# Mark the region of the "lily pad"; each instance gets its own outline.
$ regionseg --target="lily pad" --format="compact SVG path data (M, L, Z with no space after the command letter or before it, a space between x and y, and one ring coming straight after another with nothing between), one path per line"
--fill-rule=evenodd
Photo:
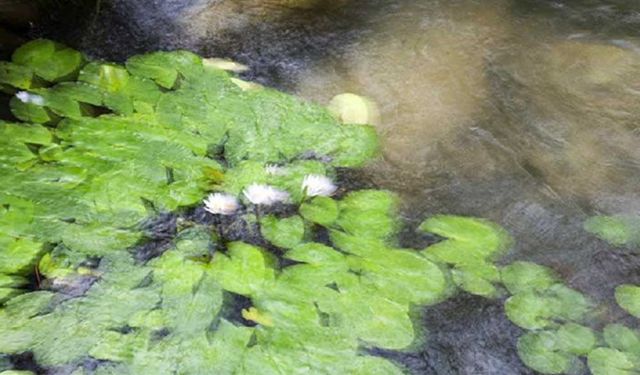
M305 230L303 220L297 215L286 218L279 219L272 215L261 218L260 222L261 234L270 242L276 246L284 248L292 248L299 244L303 239Z
M616 287L615 293L615 297L618 304L626 311L630 314L640 319L640 286L627 284Z

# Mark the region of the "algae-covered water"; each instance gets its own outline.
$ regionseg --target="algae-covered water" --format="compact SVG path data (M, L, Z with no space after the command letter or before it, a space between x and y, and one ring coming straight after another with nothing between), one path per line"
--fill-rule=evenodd
M58 374L128 373L351 374L639 374L640 366L640 5L632 1L410 0L332 1L110 1L67 5L57 3L18 12L12 1L0 2L9 41L2 46L8 61L19 43L37 37L50 38L79 50L82 55L50 42L24 49L0 73L4 103L0 163L3 170L0 251L0 370ZM341 122L324 109L335 95L347 92L366 97L378 107L365 126ZM248 190L252 184L269 184L290 196L272 205L256 204ZM211 191L233 196L231 215L207 212L202 201ZM248 66L246 72L224 72L229 67L188 53L140 54L184 48L205 57L229 58ZM327 176L338 190L312 197L304 181L307 176ZM305 101L248 83L275 88ZM99 58L125 65L104 65Z

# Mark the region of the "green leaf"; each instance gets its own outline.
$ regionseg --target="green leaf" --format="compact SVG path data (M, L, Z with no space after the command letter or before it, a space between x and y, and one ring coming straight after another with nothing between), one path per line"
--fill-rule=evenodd
M640 319L640 286L627 284L616 287L615 292L615 298L618 304L626 311L630 314Z
M572 367L576 366L577 358L569 353L557 350L557 337L553 332L544 331L537 333L528 333L518 339L518 354L524 363L529 367L543 374L561 374L569 372Z
M18 142L42 145L49 145L52 141L52 133L46 128L44 126L20 123L9 123L0 121L0 139L7 140L11 142Z
M80 68L84 62L82 54L63 45L44 39L38 39L23 45L14 52L12 58L13 62L30 68L39 76L48 81L53 81L73 79L75 74Z
M584 226L585 230L616 246L631 245L636 245L640 244L640 218L633 216L595 216L585 221Z
M556 334L556 348L565 352L577 355L586 355L596 346L597 340L595 333L590 328L574 323L567 323L559 328Z
M134 75L145 78L153 79L159 86L169 89L174 87L179 74L189 77L203 73L201 57L186 51L175 51L173 52L155 52L132 57L127 60L126 65L127 69Z
M331 226L337 219L339 214L339 209L336 201L328 197L320 196L313 198L311 201L303 203L300 207L300 215L305 219L311 222L327 227Z
M544 328L552 324L550 319L553 315L551 304L548 298L542 297L532 292L524 292L515 295L507 299L505 303L505 312L508 318L514 323L522 328L530 330Z
M603 331L603 335L606 342L612 348L625 352L631 353L636 355L640 355L640 332L636 330L633 330L621 324L608 324Z
M495 267L487 265L475 267L476 266L467 266L463 268L455 268L452 270L452 274L455 284L463 290L476 295L487 297L496 297L498 294L497 288L492 284L497 280L496 276ZM488 278L483 277L482 274L486 274L492 272L494 277Z
M364 258L351 256L349 262L351 270L360 273L361 282L364 286L372 288L377 294L396 301L408 304L418 304L422 305L433 304L440 301L448 287L445 275L441 269L435 264L414 252L396 249L388 249L385 251L375 252Z
M350 193L339 202L340 214L335 224L340 227L346 232L352 235L368 238L378 238L383 239L388 237L394 233L397 229L397 223L394 218L397 208L397 197L391 193L386 191L372 190L363 190Z
M62 240L68 248L89 255L97 256L107 254L111 252L125 250L135 244L141 237L140 233L132 231L113 228L99 224L91 225L71 225L67 226L62 235Z
M126 69L114 64L109 64L92 62L86 65L80 72L78 79L78 81L87 83L95 86L109 93L112 93L120 91L126 87L130 77Z
M332 248L319 243L304 243L306 244L301 244L286 252L284 257L293 260L319 266L337 263L341 263L346 261L344 255Z
M561 284L555 284L544 292L540 293L532 291L527 291L519 293L509 298L505 303L505 311L509 319L517 325L526 329L537 329L550 327L554 326L557 322L564 322L579 321L583 319L589 311L591 307L591 302L584 296L580 293Z
M10 87L11 89L4 89L8 93L13 93L13 88L21 89L25 90L34 87L34 74L32 69L28 67L8 62L0 62L0 86Z
M12 241L4 248L0 248L0 273L13 274L27 274L35 264L37 258L43 250L43 244L26 238L19 238Z
M13 115L20 120L27 122L38 123L48 123L57 120L55 116L43 106L34 103L28 102L27 103L23 102L16 97L13 97L10 102L10 108Z
M509 235L501 228L495 224L485 220L456 216L439 215L424 221L420 226L420 230L447 238L448 239L426 248L426 253L448 263L457 264L465 264L470 258L483 259L491 259L508 248L511 242Z
M284 248L293 248L301 242L304 236L304 221L297 215L282 219L279 219L272 215L261 218L260 227L262 235L270 242L276 246Z
M558 282L558 278L552 270L546 267L529 262L517 261L501 269L502 282L511 294L515 294L526 291L543 292Z
M238 294L247 295L251 295L259 291L274 278L274 272L270 265L272 261L262 249L242 242L232 242L227 245L227 255L221 253L217 253L213 260L212 269L214 277L225 289Z
M624 353L615 349L601 347L590 352L588 356L588 365L593 375L634 375L638 374L637 368L632 361L632 359Z

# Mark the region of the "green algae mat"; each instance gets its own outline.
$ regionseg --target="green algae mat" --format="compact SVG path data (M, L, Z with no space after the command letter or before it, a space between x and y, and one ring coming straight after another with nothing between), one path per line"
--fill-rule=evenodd
M10 62L0 62L0 90L11 96L10 109L17 121L0 123L0 374L30 374L14 359L28 354L40 372L69 374L401 374L409 371L400 364L370 354L374 348L408 351L423 345L429 336L417 323L421 309L462 292L505 300L505 315L524 330L517 349L524 364L542 373L554 374L579 372L587 362L593 374L640 374L640 332L617 323L598 329L590 324L597 308L588 297L566 286L551 269L523 261L501 266L496 263L512 244L508 233L486 220L442 215L426 219L418 229L440 240L422 250L399 247L398 199L392 192L372 189L350 191L336 183L340 171L359 167L378 155L378 139L372 126L340 123L326 109L234 77L216 60L209 60L185 51L151 53L130 58L124 65L89 60L79 52L47 40L36 40L16 50ZM625 284L615 295L621 306L631 314L640 316L640 287ZM156 233L168 221L170 230Z

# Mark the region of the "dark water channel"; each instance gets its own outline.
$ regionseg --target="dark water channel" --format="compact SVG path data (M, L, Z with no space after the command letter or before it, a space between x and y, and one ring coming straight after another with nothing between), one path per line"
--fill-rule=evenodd
M382 119L378 127L383 139L383 156L364 171L364 179L402 195L406 220L417 223L436 212L486 217L503 225L515 238L515 245L504 261L529 260L554 268L570 286L611 307L604 319L618 320L624 313L614 307L613 288L622 283L640 283L640 254L614 248L583 230L583 222L592 215L640 214L640 1L464 0L388 0L346 1L311 9L287 8L277 1L147 0L110 0L95 4L54 6L44 14L21 15L33 24L16 22L8 28L23 37L42 35L57 39L104 59L122 60L135 53L159 49L186 48L205 55L232 58L251 67L246 77L325 104L336 94L351 92L369 97L378 103ZM532 374L519 360L514 345L521 331L502 316L502 302L462 295L427 310L424 320L430 334L427 346L417 353L379 353L409 365L416 373L459 374Z

